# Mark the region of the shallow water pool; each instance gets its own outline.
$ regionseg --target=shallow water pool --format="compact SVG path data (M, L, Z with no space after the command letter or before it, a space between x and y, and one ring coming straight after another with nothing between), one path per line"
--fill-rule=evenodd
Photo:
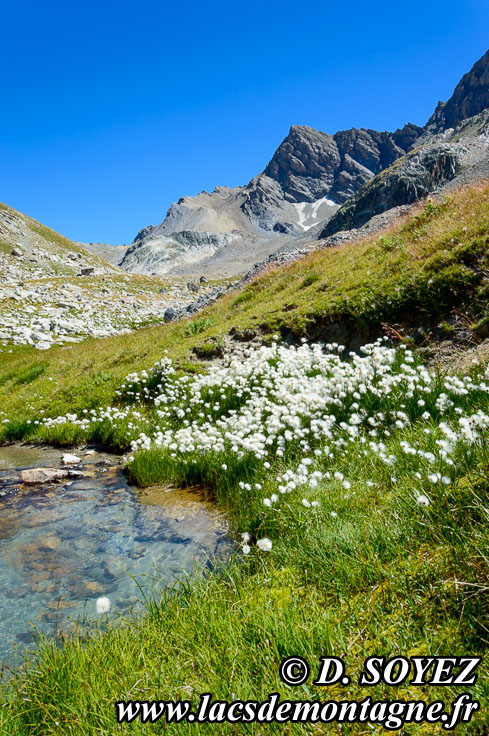
M21 663L26 647L34 642L36 630L48 635L69 630L80 617L96 619L95 600L102 595L110 597L112 617L139 605L142 598L138 583L146 594L157 591L183 571L229 553L230 548L222 516L199 492L157 488L140 491L130 487L115 459L101 453L87 457L77 469L82 475L53 485L23 486L20 480L20 467L61 467L61 451L53 449L20 447L0 447L0 663L12 666L16 660Z

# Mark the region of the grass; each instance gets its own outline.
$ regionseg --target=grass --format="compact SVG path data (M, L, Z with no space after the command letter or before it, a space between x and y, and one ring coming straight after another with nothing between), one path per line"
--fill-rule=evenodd
M233 467L230 455L184 467L159 450L137 452L130 473L140 484L202 482L228 512L233 532L248 531L255 537L266 535L274 540L273 553L237 555L229 566L185 578L160 600L149 600L146 616L72 637L61 648L48 640L2 692L0 703L0 733L39 736L162 732L177 735L183 727L175 724L115 726L115 700L190 699L196 702L200 693L211 692L217 699L264 699L273 691L288 699L420 698L448 703L461 691L455 687L358 687L356 678L367 656L486 655L489 629L489 494L487 445L479 442L460 451L450 486L433 485L427 509L413 504L414 462L402 452L401 441L432 449L434 425L413 414L413 422L384 436L385 452L403 458L392 468L371 456L366 459L361 438L348 442L343 456L337 455L331 468L355 479L349 492L333 477L322 481L311 497L322 500L317 514L300 505L303 489L292 494L279 513L265 515L262 500L267 488L255 490L254 481L269 483L249 461L245 478ZM367 337L376 333L384 322L423 323L448 319L453 306L466 311L475 326L486 319L489 228L489 186L462 191L441 204L430 204L382 236L318 252L283 269L265 274L237 295L226 295L195 320L148 328L129 335L52 349L41 356L27 347L0 354L0 401L7 420L2 426L4 440L41 437L46 441L70 445L87 437L71 424L44 430L33 424L42 410L50 416L108 405L136 403L142 417L132 436L154 418L149 403L118 391L126 374L148 368L168 350L178 374L203 371L204 365L190 356L216 348L225 334L253 335L275 332L306 336L322 328L325 337L336 323ZM288 688L277 675L283 657L300 653L315 671L320 655L344 656L351 684L323 689L309 681L301 688ZM471 695L482 702L482 712L455 732L486 736L489 699L489 668L485 660ZM128 423L113 424L98 424L93 439L120 451L128 446ZM269 733L275 726L185 725L187 733ZM303 457L299 446L282 459L274 458L273 473L294 467ZM445 734L440 725L407 726L403 733ZM286 734L336 732L290 724L279 729ZM343 734L381 733L380 726L344 726ZM463 409L489 412L487 394L472 400ZM376 410L389 411L402 408L388 399ZM224 459L231 469L228 476L218 470ZM250 490L237 491L242 480L250 481ZM146 385L150 392L159 383L150 376Z

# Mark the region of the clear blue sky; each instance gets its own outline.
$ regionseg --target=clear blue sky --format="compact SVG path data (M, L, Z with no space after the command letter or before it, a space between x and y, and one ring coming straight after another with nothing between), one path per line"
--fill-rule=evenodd
M485 0L432 0L427 2L290 0L206 1L171 2L151 0L126 1L0 0L1 35L0 200L30 215L75 240L128 243L143 225L160 223L173 200L222 184L241 185L263 169L291 124L306 124L330 133L354 126L390 130L410 121L423 125L439 99L448 99L457 81L489 47L489 3Z

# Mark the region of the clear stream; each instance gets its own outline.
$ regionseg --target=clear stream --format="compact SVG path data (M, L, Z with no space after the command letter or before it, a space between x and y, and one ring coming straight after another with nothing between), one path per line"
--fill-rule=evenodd
M61 467L62 452L58 449L13 446L0 448L0 668L22 663L25 649L34 642L36 631L48 635L70 630L79 619L89 622L96 618L95 600L101 595L111 599L111 617L141 605L142 596L138 583L146 593L155 593L184 570L191 570L195 565L229 553L230 548L222 516L198 491L157 488L141 490L130 487L115 458L102 453L84 459L80 468L84 476L51 485L23 486L20 479L20 469L27 467Z

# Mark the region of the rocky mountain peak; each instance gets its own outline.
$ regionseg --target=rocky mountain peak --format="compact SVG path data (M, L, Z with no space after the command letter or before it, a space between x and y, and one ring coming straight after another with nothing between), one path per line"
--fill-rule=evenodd
M487 132L485 110L489 111L489 52L487 52L461 80L447 103L440 102L426 127L422 128L410 122L393 132L379 131L368 128L353 128L329 134L305 125L292 125L265 168L246 185L232 188L220 186L209 192L203 191L194 196L183 197L171 205L163 222L141 230L121 265L129 270L167 272L173 268L192 270L196 264L214 263L217 270L236 273L252 259L268 255L293 242L308 242L320 234L330 234L340 229L360 226L375 214L416 200L477 166L480 171L487 171L485 159ZM449 128L456 128L440 142L436 134Z
M307 126L294 125L290 127L289 133L276 150L271 160L264 170L263 174L279 183L283 191L286 200L292 202L311 202L323 196L332 185L332 172L339 163L338 153L332 136Z
M464 75L456 87L450 99L445 103L439 102L434 112L425 127L426 132L434 134L450 128L454 128L464 120L474 116L489 108L489 49L474 65L470 71Z

